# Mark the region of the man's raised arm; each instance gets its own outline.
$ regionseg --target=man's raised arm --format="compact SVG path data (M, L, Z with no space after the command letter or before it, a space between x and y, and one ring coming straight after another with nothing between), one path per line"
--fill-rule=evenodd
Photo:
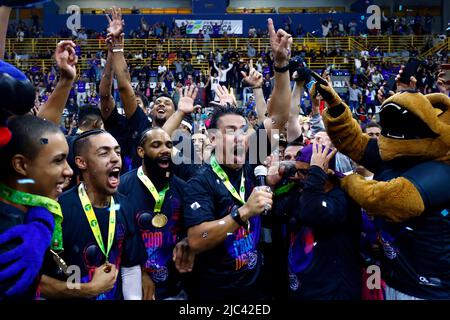
M273 53L275 76L275 83L271 98L268 107L269 118L263 122L269 136L271 136L271 129L282 129L286 123L289 117L291 95L289 69L289 63L291 52L292 40L292 36L280 28L276 33L272 19L268 18L268 25L271 47Z
M108 32L109 32L108 37L111 37L114 44L112 51L113 55L112 60L113 70L117 80L120 96L124 107L125 115L127 119L131 118L137 109L136 97L131 84L131 79L126 61L124 55L124 51L123 38L124 40L123 28L124 22L123 22L120 8L112 7L112 19L107 15L109 23Z
M39 117L44 118L55 123L55 124L60 125L61 117L65 107L74 81L76 77L76 64L78 59L75 50L76 45L73 41L66 40L58 43L55 53L55 59L60 73L60 77L55 89L50 96L45 104L43 105L38 114Z

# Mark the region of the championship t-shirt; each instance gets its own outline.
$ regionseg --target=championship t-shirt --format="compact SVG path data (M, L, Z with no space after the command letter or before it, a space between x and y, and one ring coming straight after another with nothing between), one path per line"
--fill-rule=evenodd
M261 217L258 215L250 218L250 231L243 227L228 235L224 242L209 250L197 255L193 273L193 281L190 290L190 297L197 300L226 299L263 299L262 292L259 287L262 262L262 257L258 246L261 230ZM185 224L187 228L198 225L204 222L217 220L229 215L234 205L241 206L240 202L234 198L210 165L204 165L198 172L196 176L188 182L189 188L186 198L184 209ZM240 188L242 173L245 179L245 200L247 200L255 186L254 166L258 163L250 164L247 153L247 161L242 168L237 171L221 166L236 190ZM259 146L259 138L263 136L256 133L250 138L249 146L253 143ZM261 130L266 139L265 130ZM266 146L270 146L268 140ZM271 150L266 150L269 154Z
M169 180L169 188L166 193L161 211L168 219L167 225L159 228L152 225L152 220L155 215L154 209L155 205L155 201L151 193L137 175L137 168L121 176L119 191L123 194L127 196L130 203L134 204L135 209L133 217L139 231L147 252L148 258L145 264L145 268L156 285L156 298L159 300L178 294L180 290L179 275L174 266L172 259L173 250L177 242L183 239L186 233L183 228L181 211L184 191L187 186L185 182L175 176Z
M80 283L87 283L91 281L96 268L105 263L105 256L99 247L84 211L79 197L77 187L74 187L62 195L59 199L64 217L62 225L64 252L60 255L65 261L68 266L79 266L81 273ZM116 208L116 223L114 239L109 255L108 261L119 269L123 267L131 267L144 264L147 259L147 255L132 215L136 210L132 203L123 195L116 193L114 197ZM94 208L95 213L103 240L103 244L107 247L110 211L109 206L105 208ZM120 271L113 289L97 296L94 300L118 300L123 299L122 290L121 272ZM59 271L49 255L43 274L65 281L66 277Z

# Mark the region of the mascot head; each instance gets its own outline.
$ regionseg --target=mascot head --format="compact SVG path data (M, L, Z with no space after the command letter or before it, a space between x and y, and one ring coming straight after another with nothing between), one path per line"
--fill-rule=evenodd
M7 120L12 116L19 115L23 115L30 111L34 105L35 95L35 89L33 85L21 71L8 63L0 60L0 98L1 96L0 105L0 147L1 147L7 144L11 138L11 134L7 127Z
M382 128L381 136L378 142L382 159L388 161L399 158L411 158L427 160L438 160L450 163L450 98L442 94L434 94L424 95L420 93L408 91L404 91L396 94L385 101L382 105L380 111L380 124Z

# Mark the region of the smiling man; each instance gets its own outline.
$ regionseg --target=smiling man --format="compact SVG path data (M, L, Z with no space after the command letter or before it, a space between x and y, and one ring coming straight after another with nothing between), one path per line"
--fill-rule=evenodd
M170 116L175 112L176 108L172 97L167 94L163 93L158 96L152 109L150 114L152 118L153 122L152 121L153 127L162 127Z
M108 133L99 129L83 132L74 143L75 162L81 173L82 183L63 194L59 199L64 215L64 221L62 227L64 246L64 253L60 256L65 260L67 265L78 266L81 273L80 283L74 283L80 287L71 289L66 283L68 274L51 267L47 267L44 272L47 276L42 277L40 288L42 295L47 298L79 298L103 300L132 299L140 299L142 295L140 265L145 263L147 257L143 244L135 227L132 215L135 210L126 197L116 192L120 181L119 176L122 164L120 154L120 148L116 140ZM117 278L119 268L121 276Z
M63 186L72 175L72 171L67 162L68 146L64 136L59 127L52 123L34 116L26 115L9 120L8 127L12 134L11 141L0 149L0 216L0 299L34 299L37 287L37 277L41 268L44 255L50 244L56 242L51 240L55 222L51 209L60 209L56 200L61 195Z

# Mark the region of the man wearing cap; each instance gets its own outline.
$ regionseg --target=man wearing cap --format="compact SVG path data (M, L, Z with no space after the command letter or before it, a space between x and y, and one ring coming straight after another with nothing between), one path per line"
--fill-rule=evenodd
M360 299L361 293L359 251L360 220L361 214L360 208L349 198L339 186L338 178L340 174L334 171L336 150L331 151L329 147L315 142L300 150L296 163L298 182L303 185L302 193L297 195L290 213L291 219L288 234L289 243L288 256L289 298L293 300L349 300Z

